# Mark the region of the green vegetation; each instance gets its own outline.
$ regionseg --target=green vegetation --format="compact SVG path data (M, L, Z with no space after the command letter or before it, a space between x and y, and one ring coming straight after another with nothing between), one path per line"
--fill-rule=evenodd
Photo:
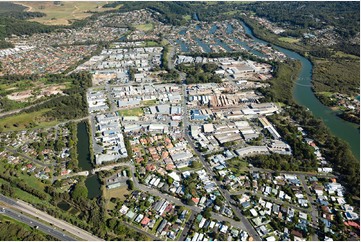
M57 239L40 231L25 224L19 222L15 220L0 214L0 240L5 241L16 241L20 240L25 241L52 241L57 240Z
M187 73L186 78L186 83L188 84L201 83L206 83L213 82L217 83L221 82L221 78L216 74L215 75L215 71L218 67L218 65L214 63L207 63L203 64L194 64L196 65L182 64L178 65L177 68L179 71Z
M141 116L143 115L143 111L142 108L135 108L133 109L129 109L118 111L118 114L121 116Z
M151 106L156 104L158 102L155 100L148 100L144 101L141 101L141 105L146 106Z
M297 78L298 74L301 69L301 63L294 61L287 61L283 63L277 63L275 71L275 77L270 80L271 88L259 88L258 91L262 93L265 97L265 101L279 102L288 103L292 102L292 92L294 84L294 80Z
M0 120L0 129L2 132L11 131L22 130L32 128L37 128L48 127L53 126L58 123L57 120L56 120L46 117L46 113L47 113L52 110L50 109L41 109L43 110L33 112L17 114L17 115L7 117Z
M72 199L77 200L83 198L87 198L88 194L88 190L84 183L82 182L78 182L74 187L71 193Z
M360 71L360 64L359 60L348 58L336 58L338 59L330 58L326 59L312 58L312 61L314 65L313 72L313 83L315 92L336 92L345 94L353 96L359 93Z
M152 23L148 23L146 24L142 24L134 26L137 30L143 31L148 32L146 31L151 31L154 27Z
M296 43L300 41L301 40L289 37L282 37L278 38L279 40L284 42L291 43Z

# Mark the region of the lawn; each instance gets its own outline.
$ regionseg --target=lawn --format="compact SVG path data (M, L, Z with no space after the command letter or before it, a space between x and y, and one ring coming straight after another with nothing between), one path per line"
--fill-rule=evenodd
M48 127L56 125L58 122L55 120L49 120L44 114L52 109L42 109L42 110L34 112L28 113L23 113L3 118L0 121L0 128L1 132L22 130L30 128L37 128Z
M300 41L301 40L289 37L282 37L278 38L279 40L284 42L291 43L296 43Z
M133 26L138 30L143 31L149 31L153 30L153 26L154 27L152 23L148 23L146 24L142 24Z
M155 100L149 100L145 101L141 101L141 104L145 106L149 106L154 105L158 102Z
M130 193L130 191L128 191L128 186L126 185L120 187L112 189L104 189L103 194L104 198L108 200L109 200L113 197L121 199L123 201L127 198L123 195L129 195Z
M47 14L44 17L31 19L31 21L35 21L41 23L49 25L70 25L70 20L79 19L83 19L92 15L92 14L87 11L96 12L102 12L116 9L122 6L120 5L116 8L102 8L107 2L86 1L78 2L66 1L62 1L61 4L56 5L55 2L18 2L18 4L28 7L27 11L37 12L41 12Z
M141 116L143 115L143 111L142 108L133 108L135 109L130 109L118 111L118 114L121 116Z
M159 43L158 43L154 41L146 41L145 43L145 47L150 47L159 46Z

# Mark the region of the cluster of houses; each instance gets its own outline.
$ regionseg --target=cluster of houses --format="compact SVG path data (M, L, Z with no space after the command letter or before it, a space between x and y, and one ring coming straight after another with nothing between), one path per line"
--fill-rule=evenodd
M146 167L146 171L156 171L158 166L163 170L158 169L158 174L162 174L166 171L164 170L171 171L176 168L180 169L181 168L188 167L191 163L192 165L193 155L190 150L186 141L181 141L177 139L173 139L173 143L168 135L150 135L147 137L134 137L130 142L133 151L134 157L136 163L141 163L145 162L144 157L147 156L147 162L149 163Z
M184 227L183 227L188 217L189 211L185 209L176 209L175 205L164 199L148 195L142 192L134 191L128 199L124 203L119 211L124 220L132 223L138 226L144 230L148 231L162 238L167 238L173 240L180 237ZM146 206L141 206L140 204L145 201Z
M213 232L217 232L223 236L218 239L230 241L247 241L249 237L248 233L245 231L221 221L216 221L212 219L207 219L200 214L198 214L193 224L193 228L196 228L194 233L188 235L185 241L213 241L218 240L215 237Z
M61 46L59 47L45 46L33 48L29 48L25 51L15 52L0 57L0 61L2 64L2 68L1 75L8 75L12 74L23 75L32 74L61 73L84 58L84 57L89 55L96 50L96 45L75 45L73 46Z
M61 125L55 128L51 128L36 130L27 130L9 133L2 133L0 139L10 144L14 151L4 149L0 154L0 158L6 159L10 164L21 164L22 166L21 170L33 174L40 179L48 179L53 173L57 172L60 176L69 174L72 170L67 169L66 164L70 159L70 148L68 147L69 143L70 133L69 129L65 126ZM48 148L44 143L44 139L49 140L57 140L56 142L52 142L53 146ZM56 162L54 169L50 169L52 163ZM39 160L38 164L33 162L34 159ZM26 157L22 156L21 154L27 154ZM40 166L39 162L44 164ZM25 158L30 157L29 159Z

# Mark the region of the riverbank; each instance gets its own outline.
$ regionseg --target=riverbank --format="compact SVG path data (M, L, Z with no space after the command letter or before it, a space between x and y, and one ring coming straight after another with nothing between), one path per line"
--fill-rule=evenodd
M303 56L288 49L276 45L274 47L292 59L299 60L303 66L294 86L293 98L297 103L309 109L316 118L320 118L327 126L331 133L336 136L347 142L354 156L359 160L360 152L360 137L357 125L345 121L338 117L336 112L325 106L317 99L311 88L312 86L312 73L313 67L311 62ZM259 39L253 35L252 29L243 22L242 23L246 34L252 37L254 41L267 45L269 42Z

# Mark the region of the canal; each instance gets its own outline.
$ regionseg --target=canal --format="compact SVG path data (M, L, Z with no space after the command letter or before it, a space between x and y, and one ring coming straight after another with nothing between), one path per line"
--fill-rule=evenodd
M88 190L88 198L91 199L96 197L101 196L101 184L97 174L92 175L90 171L94 168L93 167L91 160L89 147L90 145L89 140L89 136L87 131L87 127L85 122L79 122L77 128L77 137L78 139L77 148L79 167L84 171L89 171L89 176L85 179L85 184Z
M359 161L360 155L360 132L358 128L358 125L345 121L337 116L337 112L332 110L320 102L316 97L311 88L312 86L312 63L304 57L294 52L278 46L271 45L276 49L288 56L301 62L302 68L300 73L296 81L295 87L293 91L293 97L297 103L308 108L312 112L314 116L323 120L333 134L345 141L349 144L353 154ZM247 34L256 42L266 45L270 43L259 39L254 36L252 30L243 22L241 22L246 34Z

